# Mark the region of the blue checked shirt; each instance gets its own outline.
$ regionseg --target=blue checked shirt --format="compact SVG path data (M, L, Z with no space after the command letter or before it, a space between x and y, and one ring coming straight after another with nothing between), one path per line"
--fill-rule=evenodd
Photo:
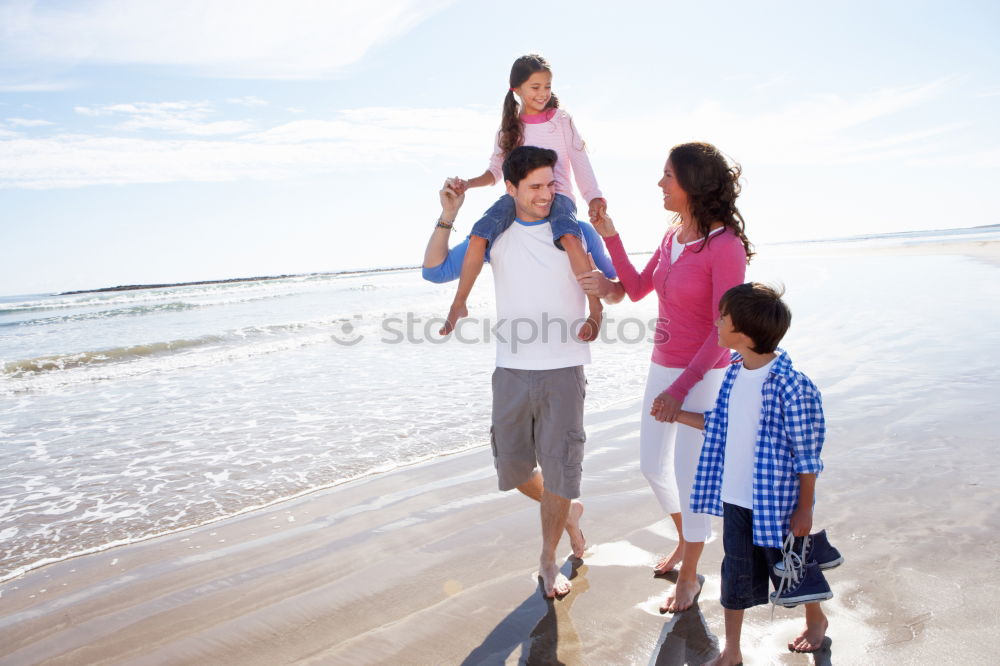
M825 434L825 425L820 392L808 377L794 369L787 353L780 349L762 388L762 407L754 455L752 512L753 516L753 541L757 546L781 548L783 539L789 528L791 514L797 506L799 493L799 474L818 474L824 469L820 456ZM692 512L723 515L721 491L728 420L728 403L732 387L742 362L741 355L734 353L713 409L705 414L705 438L690 499Z

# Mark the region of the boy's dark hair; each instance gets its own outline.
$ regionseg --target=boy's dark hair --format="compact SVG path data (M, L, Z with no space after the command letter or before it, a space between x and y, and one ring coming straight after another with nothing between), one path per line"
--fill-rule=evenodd
M751 282L731 287L722 297L719 304L720 315L729 315L735 331L746 335L754 342L751 348L755 353L764 354L774 352L790 326L792 314L789 308L781 299L785 289L777 289L761 283Z
M510 152L504 161L502 167L504 179L512 183L516 187L523 178L536 169L544 167L554 167L557 160L557 153L553 150L531 146L519 146Z

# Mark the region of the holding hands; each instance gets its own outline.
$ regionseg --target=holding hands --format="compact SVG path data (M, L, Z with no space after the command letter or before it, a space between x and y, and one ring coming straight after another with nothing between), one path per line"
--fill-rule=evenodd
M469 187L469 181L458 177L450 178L445 183L450 183L452 187L458 194L463 195Z
M611 218L607 215L606 206L598 212L596 219L592 214L592 223L600 235L605 238L617 235L618 233Z
M675 398L664 391L654 399L650 413L657 421L672 423L676 421L682 405L682 403Z
M464 181L460 178L448 178L439 192L439 198L442 208L442 220L445 222L453 223L456 216L459 210L464 203L466 186L463 185Z
M603 299L611 298L615 293L615 288L614 283L605 276L601 271L594 268L594 270L584 273L577 274L576 278L579 285L585 293Z
M591 224L596 224L596 222L601 215L606 215L607 207L607 203L605 199L601 198L596 198L590 201L588 213Z

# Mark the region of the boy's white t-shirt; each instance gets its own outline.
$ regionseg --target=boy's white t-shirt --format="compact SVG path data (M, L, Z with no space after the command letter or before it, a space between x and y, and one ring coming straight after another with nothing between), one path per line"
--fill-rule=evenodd
M550 222L527 223L516 221L494 241L490 249L490 265L494 274L497 313L496 332L496 366L505 368L537 370L555 369L589 364L591 360L589 344L579 340L576 335L585 319L586 296L574 277L566 252L554 246Z
M762 408L762 388L773 364L773 360L763 367L752 370L740 366L730 392L728 404L728 424L725 447L721 497L723 502L753 510L753 492L754 456Z

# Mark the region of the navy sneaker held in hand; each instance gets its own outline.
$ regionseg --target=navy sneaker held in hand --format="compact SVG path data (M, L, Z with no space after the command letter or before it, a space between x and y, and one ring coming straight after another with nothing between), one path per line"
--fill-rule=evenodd
M802 564L816 562L821 570L826 570L834 568L842 564L844 559L840 552L828 542L825 529L817 533L804 538L803 549L794 548L800 552L791 554L793 558L799 558ZM786 567L784 561L778 561L773 568L774 574L780 578L785 577Z
M777 591L770 595L770 603L790 608L805 603L817 602L827 600L834 596L816 561L799 568L790 568L790 574L782 579Z

